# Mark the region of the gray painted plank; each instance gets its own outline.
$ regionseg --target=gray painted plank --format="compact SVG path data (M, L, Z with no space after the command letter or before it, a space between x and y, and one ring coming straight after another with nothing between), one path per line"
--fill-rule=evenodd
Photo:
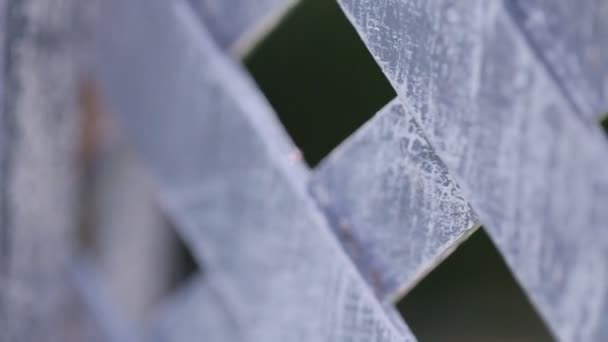
M104 146L100 153L102 160L96 161L95 206L99 234L96 239L101 264L100 269L104 271L104 279L113 290L111 298L88 298L87 303L109 301L106 306L116 302L124 303L122 308L131 312L131 318L141 318L150 309L151 299L167 283L166 265L172 262L173 255L166 250L170 247L166 235L168 227L159 227L167 224L159 215L155 199L149 198L148 188L141 182L147 180L147 174L138 168L138 160L123 157L130 152L124 142L112 137L103 141ZM205 0L192 0L191 3L219 46L238 55L243 55L272 28L296 1L292 0L225 1ZM180 313L192 314L193 306L199 304L210 310L224 310L200 301L209 299L208 284L202 282L200 290L192 291L193 297L186 300L179 299L188 295L177 293L175 297L177 303L152 309L171 324L158 324L163 327L171 326L181 319ZM107 312L98 312L100 305L93 305L89 310L101 321L108 321ZM102 324L108 336L120 335L112 325ZM180 323L198 327L201 323L190 319ZM179 333L180 339L187 337L186 331L178 331L173 327L172 333ZM126 189L131 200L115 201L117 196L124 198ZM132 286L138 283L147 285L143 289ZM150 265L155 265L156 272L149 272ZM121 215L121 211L128 211L129 215ZM171 302L174 296L169 296L167 302ZM112 182L108 183L108 177L114 178ZM160 333L163 329L157 328L155 332ZM220 340L231 340L223 336ZM125 227L128 232L125 237Z
M103 151L97 161L99 166L96 171L95 189L93 193L97 195L95 208L97 229L95 240L98 260L103 276L116 299L128 313L127 317L137 320L143 319L154 308L156 303L170 290L170 284L179 270L180 261L174 235L156 200L153 184L149 179L147 171L124 142L117 142L112 147Z
M101 33L97 75L113 112L120 116L131 138L159 183L161 199L211 278L222 279L222 300L238 325L239 333L250 341L332 341L337 340L400 341L414 339L394 325L341 248L308 193L306 185L308 174L295 148L281 128L271 109L246 76L231 60L219 52L189 7L182 1L144 0L127 2L116 0L105 2L104 11L112 21ZM226 333L219 331L204 335L210 340Z
M76 182L77 114L76 101L78 74L76 59L80 36L71 33L77 31L78 1L67 0L56 2L28 0L24 1L1 1L2 8L7 7L2 19L3 49L3 96L1 144L2 173L0 183L1 210L0 215L0 263L0 297L1 339L13 341L68 341L68 334L78 334L66 319L76 298L65 281L66 267L74 250L76 207Z
M145 266L153 264L159 266L170 262L167 253L155 254L141 260L142 249L124 248L125 244L145 247L145 241L160 237L167 227L157 229L160 224L167 224L151 212L142 216L141 209L157 210L155 201L147 197L147 189L140 189L141 179L147 179L146 175L134 165L139 165L134 159L105 160L99 165L105 165L94 172L102 182L108 171L120 174L110 176L122 183L117 186L109 183L96 187L101 194L96 200L96 212L101 211L98 241L101 260L100 268L106 272L105 278L115 290L112 298L89 299L88 302L118 301L136 303L122 307L140 309L134 314L141 316L142 299L150 296L150 291L130 288L136 283L134 278L154 274L155 281L145 280L149 290L161 287L166 280L156 272L150 273ZM297 1L293 0L222 1L208 0L191 0L190 2L216 42L221 48L243 56L256 42L264 36ZM166 306L154 309L162 319L158 319L159 326L167 329L155 328L154 332L164 335L169 334L168 327L172 328L170 333L179 334L179 339L186 339L191 328L187 328L187 324L200 328L200 322L190 319L183 321L185 331L179 331L175 325L182 319L181 313L188 315L193 313L194 305L200 305L209 310L224 310L219 307L211 307L209 303L200 304L212 297L207 282L201 282L200 288L191 291L179 290L175 297L176 303L171 303L174 297L169 295ZM123 191L128 188L129 196L141 196L138 200L120 204L124 210L131 211L130 215L103 213L108 210L116 210L116 202L107 196L124 196ZM106 145L101 152L102 158L115 157L123 154L129 149L114 137L105 144L110 144L112 148L109 152ZM146 231L143 242L126 239L120 231L125 228L124 223L133 224L138 220L147 224L129 227L129 236L141 236L140 229ZM101 321L109 319L104 312L98 312L99 304L89 308ZM121 335L105 323L106 335ZM133 274L133 263L139 263L138 271ZM129 257L129 263L123 263L125 256ZM224 336L220 340L236 340ZM140 211L137 215L132 214L132 210ZM180 292L192 293L192 295L182 294ZM126 294L129 298L120 298ZM218 320L209 320L214 324ZM205 313L198 313L202 318ZM117 147L123 150L117 152ZM233 333L226 328L227 333ZM121 276L121 272L128 272Z
M95 216L91 221L95 244L93 248L102 276L115 299L127 313L125 316L137 321L145 318L155 307L158 301L170 291L171 283L179 272L181 259L178 254L176 236L159 207L154 190L153 182L149 179L147 171L122 136L110 137L105 129L99 136L100 145L94 162L89 195L93 197L91 206ZM113 132L120 131L115 127L106 127Z
M230 50L241 56L247 53L273 27L298 0L189 0L202 19L207 28L221 49Z
M608 255L608 212L604 209L608 199L608 166L606 160L607 142L596 127L589 127L575 115L575 110L531 50L510 16L499 1L482 2L341 0L341 5L397 91L406 113L415 119L486 227L524 288L557 337L564 341L605 340L608 335L607 265Z
M312 183L312 190L325 210L336 222L333 226L352 259L375 290L379 298L393 299L403 294L432 269L459 243L477 228L477 218L466 201L462 197L459 189L415 122L405 114L401 104L394 99L352 136L328 156L315 171Z
M596 120L608 110L608 19L608 1L602 0L580 0L576 1L560 0L507 0L506 4L519 26L523 29L531 44L544 61L578 107L582 114L588 119Z
M169 300L159 308L157 316L150 324L147 330L147 340L161 342L210 340L219 341L246 341L237 321L227 309L227 305L223 302L222 287L215 277L196 277L182 288Z
M130 342L142 341L135 328L135 325L125 316L117 302L113 299L106 280L99 271L99 267L85 257L81 256L78 261L70 266L70 280L74 288L78 293L83 313L85 317L90 317L90 324L93 328L95 341Z
M4 297L2 291L2 286L5 286L5 277L8 265L7 264L9 250L8 247L8 229L6 228L8 211L7 200L5 192L8 182L8 170L10 158L9 149L10 136L9 131L10 124L6 112L5 103L6 81L5 54L5 47L6 43L0 44L0 62L2 66L2 72L0 72L0 173L0 257L0 315L4 313L2 312ZM6 0L0 0L0 27L2 27L0 34L0 40L5 43L7 28L6 19ZM7 318L1 315L0 320L4 320Z

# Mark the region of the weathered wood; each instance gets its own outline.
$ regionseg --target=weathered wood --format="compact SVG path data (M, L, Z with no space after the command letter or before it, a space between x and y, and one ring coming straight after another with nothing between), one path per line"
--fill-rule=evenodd
M5 61L5 43L0 44L0 45L0 63L3 67L0 73L0 175L0 270L0 315L3 315L4 301L3 288L6 284L6 279L8 268L8 237L9 237L7 225L8 221L8 207L6 190L8 183L8 169L10 157L10 151L9 147L10 139L9 129L10 125L8 117L5 113L6 72ZM6 1L0 1L0 27L4 28L0 32L0 38L2 42L6 41L6 16ZM6 323L6 316L0 316L1 321Z
M9 215L8 211L9 207L8 198L6 190L8 185L8 171L10 156L9 141L10 143L8 115L6 115L5 104L6 80L5 55L6 26L6 1L0 1L0 27L4 28L0 32L0 38L3 43L0 43L0 63L3 67L0 73L0 175L0 330L5 331L2 335L4 339L8 338L9 313L7 296L9 263L9 233L8 229Z
M133 141L158 180L163 201L210 277L222 279L222 301L238 325L239 334L252 341L281 341L294 340L327 341L357 339L376 341L401 341L413 338L394 325L341 248L308 193L306 185L308 174L295 148L280 127L269 106L240 69L217 49L190 8L182 1L147 0L125 2L117 0L104 2L104 14L113 21L103 29L98 57L98 75L112 110L121 117ZM205 337L225 336L225 331L207 331Z
M89 272L99 272L113 298L109 299L119 303L126 316L135 321L143 320L168 291L181 269L176 237L159 207L147 171L132 150L112 116L105 109L99 98L99 92L91 80L82 85L80 95L83 111L82 135L85 139L83 158L83 176L81 182L81 198L86 199L81 207L82 223L86 238L85 250L96 262L85 265L98 269Z
M222 287L215 277L205 278L196 277L158 310L158 316L151 323L147 332L147 340L159 342L186 341L210 340L223 341L246 341L237 319L227 309L228 305L221 300L225 297L221 293Z
M94 196L93 203L95 234L94 238L99 260L97 264L88 264L82 268L91 267L99 270L82 270L89 272L100 272L104 275L98 279L107 283L112 295L104 298L85 298L87 303L99 303L88 308L100 321L111 320L105 312L98 312L100 307L121 304L121 308L129 312L129 317L143 319L143 315L148 315L159 289L166 287L167 277L167 264L174 262L172 252L168 250L171 240L166 238L166 223L159 215L157 202L149 196L148 175L139 165L139 160L131 155L131 150L116 131L121 131L112 126L114 120L107 120L106 113L96 113L101 119L101 132L97 132L99 143L96 159L91 167L95 168L92 182L93 192L88 194ZM242 55L265 33L262 29L267 29L283 15L294 1L281 0L263 1L255 4L250 1L232 1L228 7L226 2L217 3L205 0L192 0L192 4L199 16L208 20L204 23L221 47ZM181 312L187 315L193 314L195 308L220 312L225 308L212 306L207 300L212 296L208 293L209 285L205 282L199 286L191 285L192 291L178 289L176 294L168 295L163 306L152 308L158 318L155 322L160 327L148 326L152 332L146 337L153 338L154 334L164 335L179 334L179 339L188 337L185 331L179 331L176 326L177 322L202 329L201 322L193 318L182 320ZM109 336L121 335L114 325L102 324L104 333ZM121 200L120 209L131 212L125 215L117 214L116 198L131 197L128 201ZM94 111L104 111L94 95L92 106ZM146 288L132 288L135 283L145 284ZM99 17L101 26L106 23ZM225 337L220 340L236 340ZM152 264L157 271L150 270ZM227 329L226 333L234 333ZM207 314L199 313L201 317Z
M95 341L124 342L134 342L143 341L135 327L134 322L129 319L116 300L113 300L111 293L108 286L107 277L103 277L98 271L98 267L85 257L81 256L78 261L70 265L70 275L69 280L73 287L79 294L78 298L81 303L81 311L84 317L88 317L91 334Z
M406 115L398 100L393 100L352 136L329 155L314 172L312 190L330 218L334 220L333 227L352 258L381 299L393 299L404 293L431 270L461 242L478 227L478 220L449 174L443 162L439 159L413 119Z
M141 321L154 310L155 306L169 291L171 283L179 272L182 260L179 260L176 239L156 200L153 183L149 178L147 172L125 142L120 140L109 142L99 155L94 184L96 228L95 240L99 270L115 300L124 311L125 316L135 321Z
M74 248L76 207L76 192L77 169L75 163L77 140L76 91L78 76L76 58L80 38L75 20L79 9L78 2L69 0L50 2L33 0L21 1L0 1L2 8L3 58L2 94L4 98L0 129L1 178L0 183L0 248L1 276L0 283L1 341L67 341L81 335L77 326L71 326L65 317L75 309L75 296L65 280L66 268Z
M341 5L397 91L406 114L414 118L458 184L503 254L507 262L556 336L564 341L605 340L608 335L607 265L608 255L608 211L604 210L608 199L608 164L605 157L608 145L598 128L584 123L532 50L500 2L395 1L341 0Z
M608 109L608 22L608 1L602 0L580 0L576 1L560 0L506 0L507 8L512 14L517 23L523 30L531 45L570 98L576 105L583 116L593 122Z
M241 56L247 53L281 18L291 8L300 0L189 0L220 48L224 50L230 50L237 55Z

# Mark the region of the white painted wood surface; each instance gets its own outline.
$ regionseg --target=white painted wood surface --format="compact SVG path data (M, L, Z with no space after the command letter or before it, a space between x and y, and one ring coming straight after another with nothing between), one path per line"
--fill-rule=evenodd
M220 48L224 50L230 51L239 56L243 56L249 51L277 24L290 8L294 6L300 0L189 0L197 13Z
M2 207L0 211L0 341L76 341L93 336L94 329L84 323L89 322L73 289L66 281L67 268L75 248L77 208L76 202L78 173L76 166L77 132L77 93L78 73L76 60L82 43L75 18L79 10L78 2L67 0L51 2L29 0L25 1L0 1L2 48L2 87L3 105L0 120L0 157L1 161L0 200Z
M414 118L458 184L505 257L508 263L555 335L563 341L602 340L608 336L606 320L608 309L606 290L608 239L606 202L608 198L608 164L605 157L608 144L598 128L584 123L534 53L499 0L481 3L453 3L445 1L394 1L342 0L341 5L397 91L406 113Z
M606 1L584 0L579 4L541 0L523 1L454 2L441 0L343 0L339 1L399 95L311 174L250 78L225 52L229 50L241 56L294 4L295 0L165 0L103 1L96 70L109 104L125 125L131 139L155 177L162 202L206 271L165 301L154 320L143 329L114 313L113 298L101 294L102 280L91 275L89 265L75 271L81 304L67 283L65 270L74 250L76 119L75 115L78 39L75 1L49 2L0 0L0 24L8 29L7 51L0 95L4 100L0 128L0 189L1 321L10 340L193 341L197 340L306 341L402 341L415 339L389 302L412 286L482 222L556 337L565 341L602 341L608 338L608 160L608 142L592 122L607 108L606 44ZM572 17L573 29L558 25Z
M608 111L608 20L608 0L580 0L576 1L560 0L511 0L505 2L508 9L536 52L556 81L565 91L578 108L584 118L589 119L592 123Z
M152 320L145 334L148 341L162 342L177 341L198 341L202 339L218 341L247 341L235 315L229 311L228 306L223 300L225 296L221 294L221 284L217 284L215 277L204 278L196 277L187 284L172 298L162 305L155 320Z
M167 227L158 227L166 223L158 215L156 204L147 194L150 189L146 182L148 174L139 167L140 159L131 157L131 150L120 137L122 131L111 125L107 126L104 118L102 133L113 132L111 137L102 136L100 158L95 163L94 204L95 220L97 234L95 238L100 259L78 269L91 273L102 272L102 276L96 279L104 282L108 289L108 296L95 298L94 293L84 293L86 301L92 304L89 308L102 323L104 334L108 336L123 336L121 329L108 314L107 310L99 310L105 306L113 307L117 310L133 311L122 317L130 321L131 329L136 329L137 322L149 314L151 300L158 300L150 297L168 278L151 271L148 266L155 264L163 274L163 264L175 262L164 246L160 246L163 253L148 249L158 242L150 244L161 235L165 237ZM286 13L293 1L275 0L253 3L249 1L234 1L230 3L193 0L192 4L197 14L209 21L204 23L214 36L215 43L241 56ZM145 338L158 338L155 333L165 337L173 335L174 339L191 338L199 334L188 335L186 331L177 330L176 322L202 330L201 321L196 317L203 317L212 312L222 312L225 308L214 305L218 300L207 300L214 297L208 292L208 284L204 283L190 291L179 289L164 300L165 304L152 310L158 318L153 320L154 324L146 324ZM111 214L114 200L125 190L131 198L118 213ZM136 290L129 287L146 278L147 289ZM147 260L140 258L152 251ZM135 273L131 272L134 265L138 265ZM98 270L85 270L89 266ZM101 20L99 25L106 25L105 21ZM162 331L169 326L173 329ZM81 274L84 279L91 278ZM121 233L126 228L128 232ZM163 240L166 244L171 242Z
M337 235L353 260L358 265L366 279L374 288L379 298L390 301L404 294L437 265L460 243L479 227L477 217L463 197L443 162L439 159L413 119L405 113L400 102L394 99L325 159L315 171L312 184L313 192L333 224Z
M94 205L95 221L96 266L108 287L112 298L124 312L124 316L134 321L144 321L154 310L156 305L170 292L172 283L181 270L176 237L172 230L157 201L154 184L149 178L148 172L123 139L110 142L100 151L96 164L93 194L96 200Z
M307 192L308 174L296 150L280 127L270 108L243 72L215 46L188 5L181 1L132 1L127 3L119 0L106 2L105 13L113 21L102 33L98 74L111 107L122 119L132 139L158 180L163 201L200 262L205 263L208 277L221 280L222 300L237 323L239 331L250 341L296 340L325 341L360 339L372 341L400 341L413 339L408 331L394 325L329 230L327 223ZM224 336L225 332L205 331L200 334L211 340L216 336ZM139 129L144 121L147 130Z
M162 294L166 292L167 282L171 280L170 266L176 262L174 247L166 220L162 217L155 199L150 196L151 188L147 181L147 174L122 137L120 130L113 126L113 120L107 120L106 113L101 113L101 128L99 146L94 162L91 188L93 220L94 239L98 258L87 266L98 268L112 295L105 299L113 302L129 313L128 317L136 321L145 319ZM286 0L230 1L192 0L191 3L219 46L238 55L243 55L274 26L296 1ZM105 25L103 19L99 23ZM103 313L97 315L103 317Z

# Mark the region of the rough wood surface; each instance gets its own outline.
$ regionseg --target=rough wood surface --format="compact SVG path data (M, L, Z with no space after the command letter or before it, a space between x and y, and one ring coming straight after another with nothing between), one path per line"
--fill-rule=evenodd
M166 300L145 332L121 315L90 265L75 269L73 283L65 272L74 249L75 191L77 47L81 38L77 1L0 0L0 35L6 35L0 53L3 68L0 85L0 331L0 341L77 341L82 340L141 341L240 340L263 341L402 341L415 339L389 301L413 285L482 222L556 337L565 341L602 341L608 339L608 161L608 141L591 122L608 108L606 0L584 0L579 3L549 0L466 2L439 0L338 0L400 95L336 151L311 176L271 110L249 78L224 52L230 50L243 55L296 0L101 0L102 20L96 67L108 101L127 128L130 137L155 177L161 200L206 271ZM81 292L77 299L70 282Z
M608 164L605 157L608 144L597 127L590 127L577 116L576 110L533 52L501 2L398 1L342 0L341 5L397 91L406 113L414 118L458 184L505 257L507 262L556 336L563 341L605 340L607 336L608 297L606 291L608 244L608 211L604 210L608 199Z
M222 300L238 325L239 333L251 341L332 341L336 340L399 341L413 339L407 330L397 327L384 311L339 245L307 191L308 172L298 158L299 154L280 127L270 108L244 73L215 47L189 6L183 1L126 1L105 1L104 16L113 20L102 32L97 73L111 107L122 119L133 141L157 178L164 203L209 276L222 281ZM202 331L203 336L210 340L227 333L222 331Z
M567 93L585 118L592 119L593 123L608 110L608 19L608 1L602 0L580 0L576 1L560 0L506 0L507 7L516 21L523 30L531 45L560 85Z
M335 150L314 172L312 190L330 218L335 221L336 234L379 297L385 299L393 299L404 293L439 263L454 248L478 227L477 217L462 197L459 189L413 119L405 114L400 103L395 99Z

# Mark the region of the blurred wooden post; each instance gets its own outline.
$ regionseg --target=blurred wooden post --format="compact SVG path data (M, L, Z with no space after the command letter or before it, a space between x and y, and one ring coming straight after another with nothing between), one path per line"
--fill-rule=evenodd
M3 62L2 84L3 105L0 123L0 209L1 311L0 341L56 341L75 340L86 338L76 332L81 328L71 324L67 318L71 313L75 318L75 299L66 279L66 270L75 246L75 235L77 204L76 200L78 172L76 165L78 120L77 116L78 48L82 31L77 29L79 8L79 1L9 0L0 2L1 31L4 36L1 56L6 58Z

